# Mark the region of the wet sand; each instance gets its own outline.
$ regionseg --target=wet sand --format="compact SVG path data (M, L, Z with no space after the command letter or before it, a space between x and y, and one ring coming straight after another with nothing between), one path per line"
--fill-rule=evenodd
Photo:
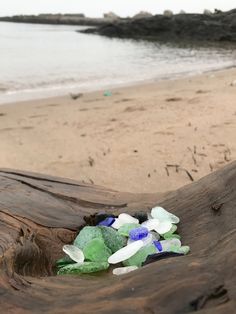
M231 69L178 80L158 82L129 87L113 89L112 96L104 96L102 91L84 94L74 101L69 95L62 97L0 105L0 163L1 167L32 171L80 180L84 182L106 186L117 190L135 192L160 192L175 189L198 179L220 168L236 159L236 86L230 86L231 81L236 80L236 69Z

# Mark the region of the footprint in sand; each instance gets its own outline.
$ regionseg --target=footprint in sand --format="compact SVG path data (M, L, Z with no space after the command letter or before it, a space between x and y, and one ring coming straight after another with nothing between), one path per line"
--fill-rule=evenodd
M103 100L104 99L98 98L94 99L83 100L83 102L88 103L95 102Z
M169 97L171 98L167 98L166 101L169 102L176 102L184 100L180 97Z
M10 131L18 128L2 128L4 129L0 129L0 132Z
M188 100L188 103L191 104L196 104L200 102L200 99L195 97L196 98L192 98Z
M154 135L158 134L162 135L166 135L170 136L171 135L175 135L173 134L175 133L171 132L166 131L168 132L164 131L158 131L153 133Z
M47 116L47 114L42 114L38 115L33 115L28 117L30 118L34 119L32 118L38 118Z
M208 90L200 90L202 89L198 90L197 89L196 94L201 94L210 93L210 91Z
M123 99L115 101L114 103L128 102L133 100L135 99L127 98L123 98Z
M23 126L25 127L21 127L21 129L27 130L34 129L34 127L32 126Z
M146 109L142 106L136 107L138 106L134 106L132 107L126 107L124 111L125 112L130 112L141 111L145 111Z

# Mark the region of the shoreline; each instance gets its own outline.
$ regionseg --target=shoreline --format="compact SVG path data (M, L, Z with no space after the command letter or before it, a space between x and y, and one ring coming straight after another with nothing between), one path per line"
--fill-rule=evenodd
M112 96L105 97L102 90L84 94L76 100L72 100L70 96L57 97L5 104L0 105L0 144L1 154L0 159L1 167L50 174L105 186L116 190L132 192L162 192L175 189L196 180L236 159L236 145L235 141L236 123L235 94L236 86L229 86L236 78L236 69L232 68L174 80L167 80L112 89Z
M223 66L219 68L202 70L200 73L193 72L175 73L171 76L169 75L165 77L153 78L127 82L110 84L97 88L95 86L91 87L87 87L82 88L78 87L67 87L63 89L59 87L39 89L25 90L14 92L12 92L0 95L0 106L9 104L40 100L52 99L64 97L74 93L90 94L91 93L104 92L107 90L112 90L135 87L146 85L154 84L162 82L169 81L181 80L203 75L208 74L231 70L235 69L236 65L233 64L228 66ZM60 90L60 94L56 96L56 92ZM1 100L1 96L4 100ZM42 98L42 94L44 95Z

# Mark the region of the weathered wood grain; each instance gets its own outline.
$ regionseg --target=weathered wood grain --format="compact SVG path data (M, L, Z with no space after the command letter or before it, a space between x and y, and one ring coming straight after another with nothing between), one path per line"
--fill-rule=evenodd
M72 180L52 177L4 169L0 170L0 305L1 313L144 313L191 313L196 311L200 313L235 313L236 303L236 161L225 168L178 190L164 195L156 194L138 194L122 193L92 185L86 185ZM117 277L108 272L100 275L70 276L55 276L54 261L63 255L61 249L63 244L72 242L79 228L87 223L92 223L95 214L103 211L113 213L147 211L157 203L181 217L179 228L183 243L191 246L191 252L188 256L175 257L153 263L125 276Z

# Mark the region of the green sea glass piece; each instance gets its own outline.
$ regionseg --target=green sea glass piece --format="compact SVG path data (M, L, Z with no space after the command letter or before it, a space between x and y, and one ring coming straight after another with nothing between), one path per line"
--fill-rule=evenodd
M176 225L172 225L171 229L169 229L171 230L166 233L162 235L165 239L168 239L170 235L171 235L177 230L177 226Z
M118 231L110 227L101 226L99 227L102 232L103 239L106 246L114 253L119 250L126 245L127 239L123 236L118 233Z
M66 256L56 261L56 266L59 268L66 266L70 264L74 264L76 262L72 260L69 256Z
M105 91L103 95L106 96L112 96L112 92L110 91Z
M180 253L186 255L189 253L190 249L190 247L188 246L183 246L179 247L175 247L171 248L172 250L172 252L176 253Z
M147 259L148 255L156 254L157 250L155 246L156 245L150 244L152 245L145 246L142 248L134 255L128 259L124 261L123 260L123 265L126 266L134 266L141 267L143 262Z
M59 275L70 274L84 274L97 272L108 269L109 267L109 263L107 262L85 262L82 264L76 264L78 263L68 265L60 269L59 270L57 274Z
M74 241L74 243L73 244L83 250L87 243L91 241L92 239L97 238L103 239L102 233L99 227L87 226L86 225L80 232Z
M169 235L165 235L164 238L166 241L168 239L169 240L174 238L179 239L181 239L181 236L177 234L171 234Z
M85 245L83 251L85 258L86 259L95 262L99 262L99 261L103 262L107 262L108 258L112 255L112 251L106 246L103 240L103 239L96 238L94 239L93 239Z
M142 226L140 224L132 223L128 223L123 225L118 229L118 233L123 236L129 237L129 232L133 229L140 227Z

